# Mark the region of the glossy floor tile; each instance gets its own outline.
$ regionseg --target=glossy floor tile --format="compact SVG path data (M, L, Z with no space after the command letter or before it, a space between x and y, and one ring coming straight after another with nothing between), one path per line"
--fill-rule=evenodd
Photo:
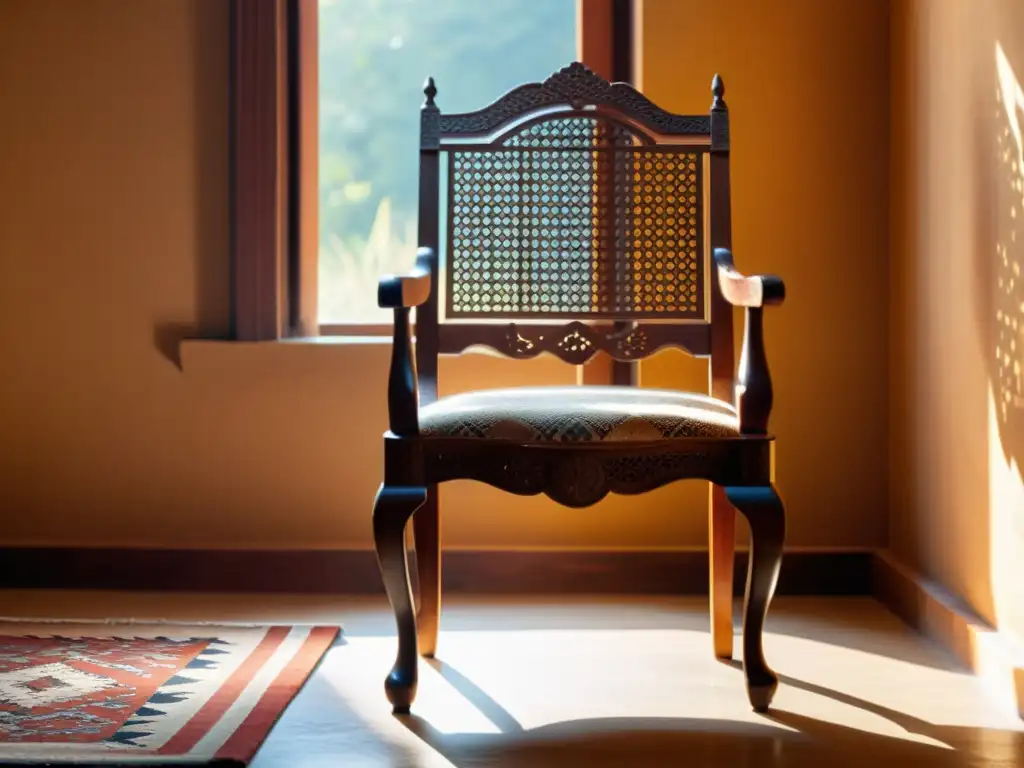
M1024 722L942 651L910 630L870 599L779 598L769 618L765 652L783 680L771 715L754 714L746 701L740 667L712 659L704 599L450 599L446 605L437 662L422 662L420 692L411 717L392 717L381 684L395 653L394 626L383 600L337 597L57 592L0 592L1 615L228 621L341 622L345 632L279 722L254 762L255 768L307 768L333 766L715 766L1024 767Z

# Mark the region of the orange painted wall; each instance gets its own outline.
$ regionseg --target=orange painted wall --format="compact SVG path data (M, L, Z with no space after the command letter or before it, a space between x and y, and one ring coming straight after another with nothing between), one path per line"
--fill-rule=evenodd
M893 84L892 205L892 447L891 546L898 556L967 600L984 617L1024 638L1024 384L1020 371L1024 358L1024 152L1024 4L1016 0L965 3L960 0L896 0L893 4L892 47Z
M888 3L884 0L789 0L767 3L744 0L640 0L640 86L654 101L678 112L710 106L710 80L716 71L723 77L730 111L734 254L739 268L747 274L774 272L784 277L788 294L784 307L765 311L766 341L775 390L773 429L778 435L778 483L790 514L788 540L808 543L882 545L886 539L888 466L886 445L888 269L887 151L888 133ZM706 380L705 367L665 355L644 369L644 384L653 385L684 381L695 386Z
M183 328L214 337L226 331L229 305L228 221L227 1L223 0L8 0L0 5L0 145L7 149L0 181L0 409L0 544L328 547L370 546L369 508L380 477L388 347L383 344L188 344L180 371L159 351L170 330ZM777 393L780 481L791 511L790 543L795 546L859 546L883 544L886 534L885 383L886 247L885 135L888 105L885 56L873 63L864 50L887 50L888 20L880 0L784 0L769 14L750 2L644 2L642 74L650 94L670 107L701 112L708 107L710 74L719 69L727 80L734 118L736 254L742 268L780 271L790 285L791 301L767 321ZM566 511L543 499L509 497L481 486L454 484L444 490L446 544L456 547L666 547L706 545L706 491L700 484L676 485L640 499L610 499L589 510ZM572 383L576 371L550 359L523 364L467 355L442 364L443 391L524 383ZM644 366L645 385L706 385L706 366L667 353Z

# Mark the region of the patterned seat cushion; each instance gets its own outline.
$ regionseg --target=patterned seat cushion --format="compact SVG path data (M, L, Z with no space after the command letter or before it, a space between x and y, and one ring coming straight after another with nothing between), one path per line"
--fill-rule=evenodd
M674 391L612 386L576 386L572 387L531 387L475 391L444 398L420 409L420 426L423 436L514 440L518 442L577 442L632 441L701 437L731 437L739 434L736 410L729 404L706 396Z

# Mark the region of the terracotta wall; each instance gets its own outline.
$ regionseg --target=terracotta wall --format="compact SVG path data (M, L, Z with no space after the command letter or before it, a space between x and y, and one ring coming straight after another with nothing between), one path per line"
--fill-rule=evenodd
M892 253L891 546L900 557L961 596L989 620L1024 637L1024 383L1021 372L1024 355L1024 139L1024 4L1016 0L965 3L960 0L896 0L893 4L892 47L893 80Z
M0 183L0 361L0 505L5 519L0 544L337 547L370 545L369 507L380 476L388 347L383 344L190 344L181 371L160 351L180 331L215 336L226 331L229 293L227 205L227 4L225 0L8 0L0 5L0 146L7 148ZM770 14L755 2L643 2L641 75L652 97L675 109L706 110L712 72L726 77L734 117L736 254L742 268L784 274L792 298L768 319L768 341L777 387L780 481L791 511L790 543L795 546L882 545L886 536L886 153L888 20L882 0L779 0ZM706 545L706 490L696 483L666 488L641 500L612 499L588 510L566 511L543 499L509 497L481 486L452 484L444 493L447 545L459 547L655 547ZM442 364L444 391L509 384L574 382L575 370L552 360L517 363L469 355ZM669 352L644 367L647 386L706 385L706 366Z

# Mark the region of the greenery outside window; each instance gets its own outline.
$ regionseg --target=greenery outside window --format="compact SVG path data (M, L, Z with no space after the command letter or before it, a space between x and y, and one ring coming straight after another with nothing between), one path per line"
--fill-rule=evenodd
M330 334L357 332L360 327L388 325L391 315L376 306L376 284L380 274L407 271L416 251L416 216L418 187L419 109L425 77L434 76L438 90L437 103L444 113L480 109L514 86L543 79L577 57L577 0L318 0L319 128L319 221L317 303L321 331Z

